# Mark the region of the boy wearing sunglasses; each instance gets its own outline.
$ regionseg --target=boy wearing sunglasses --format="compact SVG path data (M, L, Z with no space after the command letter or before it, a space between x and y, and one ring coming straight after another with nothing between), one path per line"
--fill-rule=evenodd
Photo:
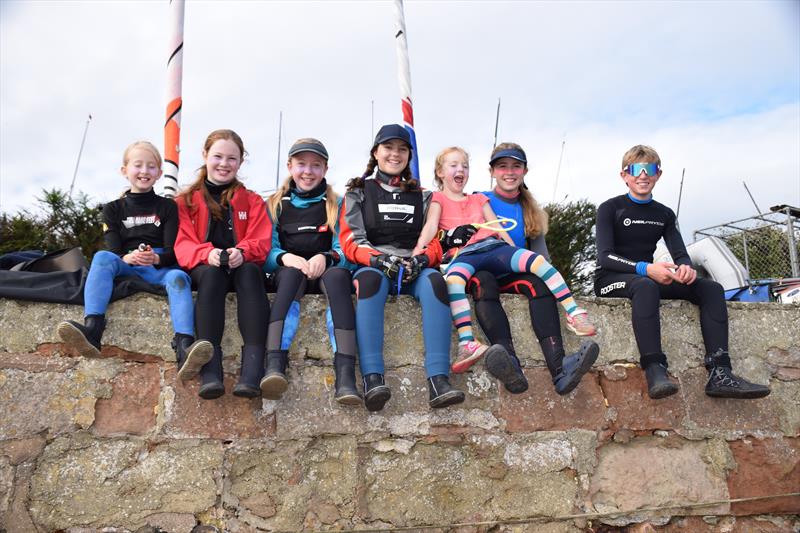
M595 294L600 297L622 297L631 299L633 328L640 355L640 365L645 371L649 396L654 399L666 397L678 392L678 384L667 375L667 357L661 347L659 305L662 298L687 300L700 307L701 330L706 350L704 362L709 375L705 390L708 396L727 398L759 398L769 395L770 389L766 386L755 384L733 374L728 353L728 315L722 287L716 281L697 277L677 226L675 214L671 209L653 199L652 191L662 174L660 159L654 148L637 144L623 155L621 176L629 190L626 194L609 199L598 207L596 226L597 264L594 283ZM653 263L653 255L659 238L664 239L674 262Z

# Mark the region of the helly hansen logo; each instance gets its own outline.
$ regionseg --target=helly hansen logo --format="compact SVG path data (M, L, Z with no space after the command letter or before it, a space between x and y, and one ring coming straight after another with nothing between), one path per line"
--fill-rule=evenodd
M152 214L154 215L136 216L130 216L121 221L123 225L126 229L131 229L131 228L145 225L152 224L159 227L161 223L158 215Z
M247 220L247 212L245 211L238 211L238 216L239 220Z
M623 289L627 286L625 281L618 281L620 282L615 282L601 288L600 295L605 295L616 289Z
M662 222L649 220L635 219L625 218L623 221L623 225L627 227L633 224L636 225L651 225L662 226L666 225Z

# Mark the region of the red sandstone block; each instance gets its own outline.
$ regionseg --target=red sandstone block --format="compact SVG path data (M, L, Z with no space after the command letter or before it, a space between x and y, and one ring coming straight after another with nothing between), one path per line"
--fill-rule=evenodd
M16 369L28 372L63 372L77 365L78 361L74 359L70 358L46 355L38 353L0 353L0 369Z
M156 406L158 405L160 388L160 374L158 365L152 364L128 364L126 370L115 377L112 382L113 390L111 398L106 399L102 398L98 399L95 406L95 414L94 431L97 435L104 436L123 434L144 435L154 428L156 421Z
M763 399L749 400L720 399L706 396L704 390L708 375L705 369L699 368L682 373L680 377L682 394L685 399L687 412L687 418L699 428L717 431L738 431L747 432L762 431L781 432L781 416L785 410L797 407L784 405L776 396L769 396Z
M730 442L729 446L738 465L729 475L728 482L731 499L791 493L800 491L800 439L793 438L759 440L752 439ZM800 497L787 498L737 503L732 505L732 513L738 515L781 513L800 513Z
M549 372L543 368L525 369L526 376L529 382L529 390L522 394L513 395L501 388L499 404L494 413L496 417L506 420L506 430L512 432L530 432L534 431L579 429L596 430L603 428L606 424L604 416L606 411L603 395L594 372L586 374L578 387L567 396L560 396L555 392Z
M782 525L773 523L767 520L760 520L744 517L719 517L715 523L709 523L699 516L690 516L688 517L674 517L667 525L654 527L657 533L786 533L791 531L791 519Z
M664 399L656 400L650 399L647 393L646 379L643 371L639 368L624 368L625 378L611 380L601 373L600 378L601 386L610 407L616 408L617 414L616 419L612 424L615 429L629 429L635 431L663 429L672 429L680 426L682 420L686 414L684 404L680 393Z
M265 438L275 434L275 414L264 414L261 398L253 399L240 398L232 395L233 386L236 382L236 378L226 375L224 380L227 393L219 399L205 400L197 396L200 384L199 377L182 385L176 377L174 366L166 372L165 381L174 387L175 397L171 415L165 427L165 432L171 436L177 436L189 438L207 438L228 440L258 438Z

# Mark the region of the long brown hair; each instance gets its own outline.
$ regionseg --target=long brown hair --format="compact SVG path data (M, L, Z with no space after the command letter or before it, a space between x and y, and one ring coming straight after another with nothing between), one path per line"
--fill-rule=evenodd
M378 145L375 145L370 152L370 158L363 174L359 177L355 177L347 182L346 187L348 191L358 188L364 188L364 182L369 176L373 175L378 164L375 154ZM401 182L400 187L403 192L411 192L420 190L419 182L411 175L411 159L413 152L409 145L409 162L400 174Z
M520 194L519 199L520 204L523 210L524 228L524 232L527 237L534 238L540 235L546 235L549 227L549 215L539 204L527 188L523 181L518 188ZM524 155L525 153L521 146L515 143L505 142L497 145L492 152L490 159L494 158L495 155L502 150L518 150ZM491 167L489 171L494 171ZM527 168L527 162L524 167Z
M222 193L219 204L212 198L205 184L208 174L207 168L204 163L197 171L197 177L194 182L177 195L183 199L190 211L194 210L191 199L194 192L198 190L202 192L203 198L213 218L217 220L222 220L223 207L227 209L235 192L244 186L238 178L238 172L232 181L230 186ZM247 154L240 136L232 130L226 129L221 129L210 132L204 144L203 152L205 156L217 140L228 140L234 142L239 149L242 161Z

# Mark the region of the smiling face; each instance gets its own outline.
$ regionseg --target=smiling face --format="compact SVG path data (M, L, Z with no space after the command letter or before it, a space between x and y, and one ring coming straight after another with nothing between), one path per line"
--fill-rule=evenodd
M408 144L399 139L392 139L378 145L375 149L373 154L378 163L379 170L391 176L399 176L408 165L411 153Z
M235 179L242 162L242 154L238 146L234 141L226 139L218 139L212 144L208 150L203 152L203 159L206 167L208 179L213 183L219 185L223 185L229 183Z
M525 163L510 157L503 157L494 162L491 168L491 174L496 183L496 187L503 192L510 194L516 193L522 185L524 178L528 171Z
M126 162L121 168L121 173L129 182L131 187L130 191L134 193L140 193L149 192L162 174L160 162L152 151L143 147L134 147L127 152Z
M660 167L652 176L643 169L636 177L631 173L631 169L636 165L631 163L625 170L621 171L620 175L628 187L631 196L639 200L649 200L651 197L653 188L654 188L662 173ZM656 162L652 161L640 161L636 163L644 164Z
M438 179L437 181L441 180L441 186L443 190L454 193L463 194L463 191L469 179L469 166L467 154L459 149L454 148L447 151L441 156L437 157L435 173Z
M328 168L327 163L324 158L312 152L299 152L291 157L287 164L288 171L291 175L297 189L303 192L311 191L320 184L326 173Z

